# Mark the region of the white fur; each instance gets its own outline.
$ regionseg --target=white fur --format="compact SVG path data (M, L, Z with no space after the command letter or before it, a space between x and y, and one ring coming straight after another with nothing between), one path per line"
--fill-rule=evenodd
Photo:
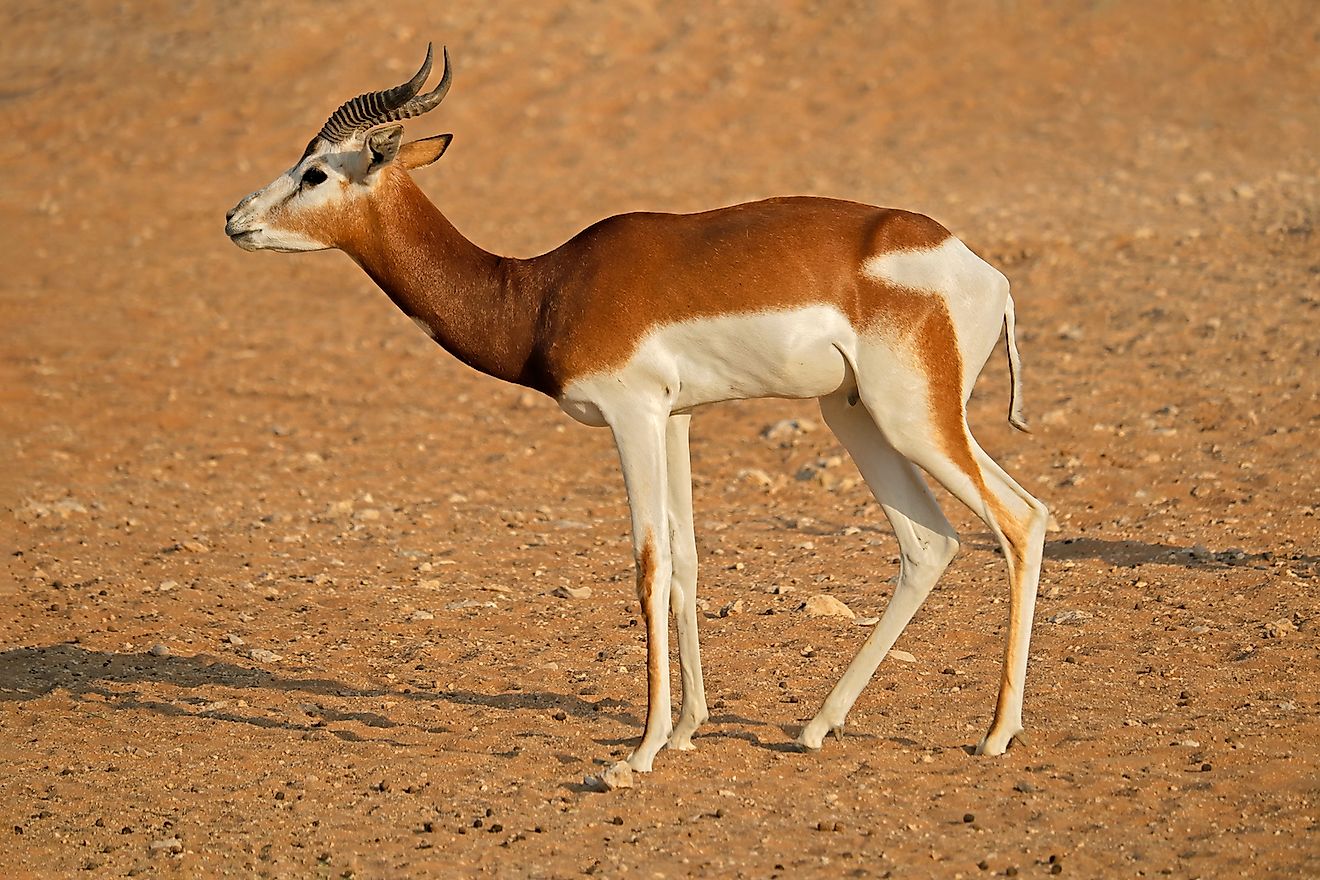
M932 249L896 251L869 257L862 263L861 272L866 277L889 284L938 296L946 305L964 363L964 385L969 395L973 383L999 336L999 327L1008 304L1009 282L999 271L981 259L955 237L951 237Z
M815 305L801 308L697 319L663 325L647 335L629 361L618 370L593 375L572 383L560 396L560 407L577 420L597 427L605 424L600 414L615 399L660 389L666 414L687 412L697 406L728 400L765 397L814 398L835 392L849 380L846 355L856 350L857 335L843 314L833 306Z

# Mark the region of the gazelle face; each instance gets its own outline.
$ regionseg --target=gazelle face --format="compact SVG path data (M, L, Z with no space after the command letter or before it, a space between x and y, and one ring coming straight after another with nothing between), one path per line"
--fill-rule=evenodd
M338 229L346 217L352 215L369 188L369 159L364 150L329 144L317 138L300 161L265 187L246 196L227 215L226 233L235 244L248 251L271 250L284 253L320 250L338 246Z
M397 121L420 115L440 104L452 82L448 54L444 53L444 72L439 84L430 93L418 94L431 71L432 49L429 43L423 65L409 81L388 90L363 94L338 107L297 163L267 186L245 197L226 215L226 233L241 249L298 252L340 247L355 231L360 232L367 202L387 166L396 165L405 171L432 163L442 155L453 136L445 134L402 145L403 127Z

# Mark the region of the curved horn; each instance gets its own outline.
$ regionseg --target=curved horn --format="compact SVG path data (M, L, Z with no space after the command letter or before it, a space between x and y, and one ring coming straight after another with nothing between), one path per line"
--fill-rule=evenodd
M386 121L400 120L417 116L427 112L439 105L446 95L452 82L452 73L446 47L442 47L442 53L444 65L441 80L433 90L425 94L417 95L409 100L400 108L388 112Z
M318 133L318 137L332 143L340 143L380 123L417 115L435 106L447 91L450 78L447 51L445 51L445 73L441 83L434 91L418 98L417 93L430 75L433 57L432 44L428 43L425 60L415 75L403 84L381 91L365 93L346 102L336 109ZM423 109L411 109L415 103L430 101Z

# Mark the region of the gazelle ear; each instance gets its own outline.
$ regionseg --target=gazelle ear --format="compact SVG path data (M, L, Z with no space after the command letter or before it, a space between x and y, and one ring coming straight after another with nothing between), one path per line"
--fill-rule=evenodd
M364 150L368 164L368 172L372 172L394 160L400 149L403 127L399 124L392 124L369 131L365 139Z
M398 160L405 169L413 169L427 166L440 158L446 150L453 138L453 134L443 134L411 142L402 146L398 153Z

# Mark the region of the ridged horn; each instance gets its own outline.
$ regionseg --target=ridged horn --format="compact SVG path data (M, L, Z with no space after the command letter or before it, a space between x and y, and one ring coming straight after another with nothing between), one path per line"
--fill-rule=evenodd
M318 138L334 144L343 143L357 134L382 123L414 117L431 110L443 100L453 80L447 50L443 48L444 71L440 82L433 91L421 95L417 94L431 73L433 56L432 45L428 43L425 60L416 74L403 84L381 91L365 93L346 102L334 111L318 134Z

